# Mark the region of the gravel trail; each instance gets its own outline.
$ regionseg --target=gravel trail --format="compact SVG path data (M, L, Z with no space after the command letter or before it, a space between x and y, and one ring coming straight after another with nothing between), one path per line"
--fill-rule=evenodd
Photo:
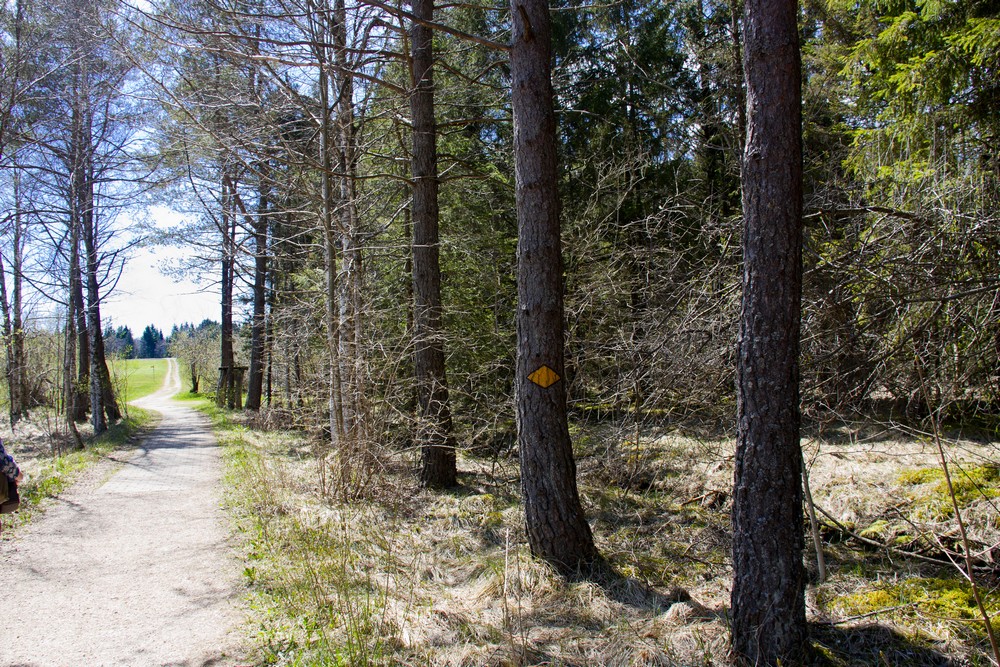
M0 590L5 604L0 626L0 666L7 667L231 667L239 664L241 620L239 568L233 556L219 494L219 449L205 418L195 411L169 402L180 386L177 363L173 360L163 389L136 404L162 413L162 422L135 453L103 483L81 483L59 496L43 515L21 529L13 540L0 543Z

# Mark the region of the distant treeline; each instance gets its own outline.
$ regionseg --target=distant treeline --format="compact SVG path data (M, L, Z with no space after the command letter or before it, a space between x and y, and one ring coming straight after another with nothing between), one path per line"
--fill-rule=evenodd
M111 326L106 327L103 336L107 354L129 359L163 358L169 356L169 346L179 332L188 333L219 325L211 320L207 319L200 324L185 323L180 325L174 325L169 336L165 336L163 332L154 325L147 325L139 338L135 337L130 327L126 326L120 326L116 328Z

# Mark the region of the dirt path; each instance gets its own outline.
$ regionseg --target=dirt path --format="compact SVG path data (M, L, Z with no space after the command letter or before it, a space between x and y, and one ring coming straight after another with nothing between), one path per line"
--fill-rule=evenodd
M0 587L5 604L0 626L0 667L132 666L216 667L238 665L239 643L235 629L241 620L238 566L231 557L225 521L219 502L219 450L201 414L168 401L180 386L176 362L172 361L164 389L136 403L162 413L162 422L128 461L102 484L80 484L56 499L47 512L0 548Z

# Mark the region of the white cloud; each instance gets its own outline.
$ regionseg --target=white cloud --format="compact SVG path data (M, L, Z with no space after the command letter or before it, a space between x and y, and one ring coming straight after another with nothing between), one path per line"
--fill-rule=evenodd
M124 270L116 288L101 304L103 325L128 326L137 338L150 323L168 336L174 325L189 323L197 324L205 319L220 320L219 287L187 278L182 279L161 272L186 254L184 249L164 246L153 246L138 249L126 261ZM161 228L171 227L182 221L183 215L165 207L157 206L149 211L153 222Z
M102 317L105 325L128 326L136 337L140 335L147 325L153 324L167 336L174 325L188 322L196 324L207 318L218 321L220 317L219 293L217 289L188 280L179 280L163 274L160 269L183 251L171 248L157 247L138 251L128 260L116 289L102 304Z

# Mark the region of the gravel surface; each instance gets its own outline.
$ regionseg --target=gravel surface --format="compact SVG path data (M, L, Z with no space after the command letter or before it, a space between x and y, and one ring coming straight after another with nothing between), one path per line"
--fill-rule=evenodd
M103 483L77 485L57 498L43 515L19 531L14 540L0 543L0 581L5 610L0 621L0 667L89 667L122 666L222 667L240 665L241 594L238 563L234 560L219 494L219 450L204 416L168 400L180 388L176 362L172 361L164 389L136 403L163 414L162 422L135 453L123 463L106 463Z

